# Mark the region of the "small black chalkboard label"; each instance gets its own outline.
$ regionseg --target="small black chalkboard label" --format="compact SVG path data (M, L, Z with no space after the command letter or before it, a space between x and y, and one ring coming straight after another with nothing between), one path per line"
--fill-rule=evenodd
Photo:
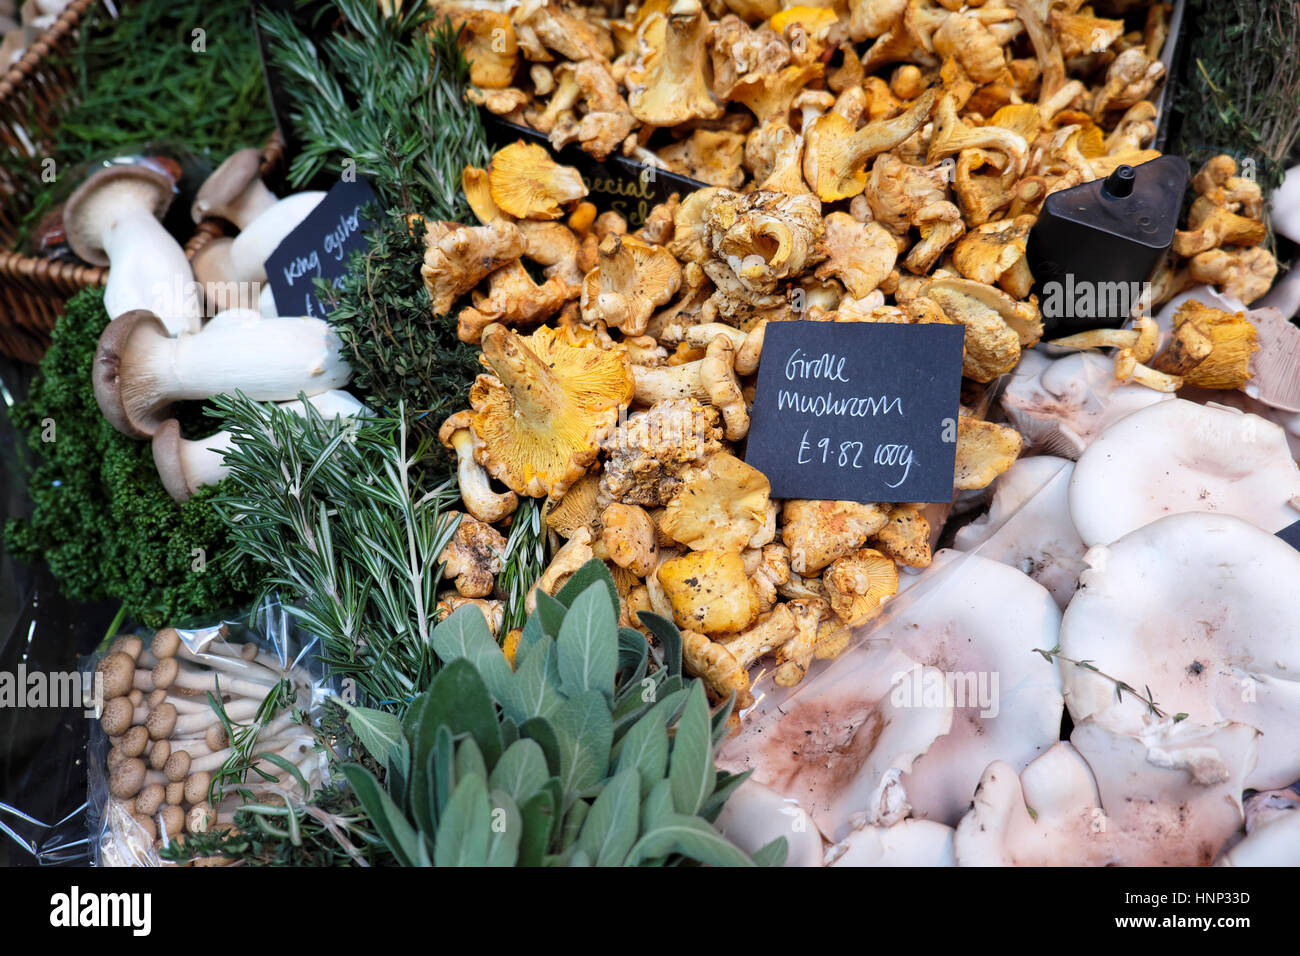
M1298 550L1300 550L1300 520L1275 533L1276 535Z
M324 317L331 309L317 297L314 279L321 278L328 280L337 288L345 277L351 252L365 247L365 232L371 223L361 214L366 206L378 202L372 188L363 177L337 182L316 207L281 243L264 263L278 314L282 315Z
M964 328L958 325L790 321L767 324L745 460L770 478L772 497L870 502L948 502L952 498Z

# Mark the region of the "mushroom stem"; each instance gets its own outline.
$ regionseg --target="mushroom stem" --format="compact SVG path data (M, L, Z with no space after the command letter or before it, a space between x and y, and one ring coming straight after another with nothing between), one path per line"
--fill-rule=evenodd
M635 383L634 404L649 407L662 400L690 398L703 403L709 401L709 393L699 377L703 359L678 365L654 367L632 366Z
M207 438L187 441L181 437L179 422L170 418L154 433L152 449L155 463L165 487L176 502L185 502L202 487L215 485L229 475L230 468L225 461L226 454L233 448L233 437L229 431L219 431ZM312 397L307 400L327 420L352 418L365 413L365 407L345 391L332 390ZM279 403L281 409L302 416L306 416L306 405L300 401Z
M262 680L249 677L231 677L221 682L219 675L209 672L194 671L183 667L174 659L162 660L152 673L156 685L162 688L168 688L174 685L204 691L221 692L225 691L251 698L251 703L258 704L277 683L277 679Z
M171 338L157 316L147 311L134 311L118 316L101 335L94 365L95 395L101 410L116 429L133 437L151 437L170 415L170 407L175 401L202 399L239 390L254 401L290 401L302 393L313 395L343 386L352 373L341 354L341 341L323 320L304 317L263 319L255 324L225 323L211 325L197 334Z

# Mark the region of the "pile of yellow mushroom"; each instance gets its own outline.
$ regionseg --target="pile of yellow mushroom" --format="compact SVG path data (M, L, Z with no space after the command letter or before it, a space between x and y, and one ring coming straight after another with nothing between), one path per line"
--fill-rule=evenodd
M443 596L444 609L475 601L498 626L501 606L492 596L506 541L500 530L522 495L546 499L546 524L562 542L536 586L551 593L593 556L608 561L620 592L622 624L639 627L638 611L654 610L683 628L686 663L721 699L734 692L742 709L752 701L748 667L772 654L777 684L797 684L815 656L833 657L848 645L851 628L871 618L898 588L898 566L926 567L937 531L919 505L771 499L768 478L736 456L736 444L745 438L766 323L780 320L954 322L942 306L1010 331L1011 363L1039 334L1035 310L990 286L949 275L906 289L894 266L899 249L892 239L869 246L862 261L849 233L863 225L846 214L822 215L820 200L809 194L708 189L654 208L645 226L634 233L617 213L596 214L575 171L556 164L540 146L518 143L498 152L487 170L466 169L464 188L481 226L428 223L424 277L436 309L471 295L457 317L462 338L479 343L485 368L470 392L471 407L448 418L440 438L455 453L466 513L442 558L456 593ZM955 490L982 488L1014 462L1022 444L1016 431L963 414L958 429ZM888 280L901 305L884 305L878 286ZM1000 318L999 307L1024 330L1023 338ZM542 266L536 279L524 262ZM864 293L855 305L848 287Z
M622 622L636 627L639 610L671 616L684 631L687 664L720 698L734 692L742 709L752 700L748 667L770 654L777 684L798 683L814 656L834 656L897 589L898 567L926 567L947 511L930 505L771 499L768 479L735 454L746 433L766 323L789 320L963 324L963 374L974 390L1013 370L1044 332L1025 249L1045 196L1151 159L1167 8L1154 4L1140 31L1095 15L1079 1L850 0L830 7L782 6L774 0L653 0L620 12L543 0L446 2L434 6L453 20L471 67L471 101L545 134L554 148L575 144L599 160L617 152L710 184L654 207L635 230L616 212L597 213L579 171L557 163L542 145L515 142L463 176L464 193L480 225L428 222L424 276L436 314L456 314L460 339L481 345L484 366L465 409L443 424L442 441L456 452L466 516L446 554L447 608L476 601L497 625L501 609L493 594L505 541L500 530L522 495L546 499L547 524L563 543L538 585L550 593L593 555L610 564L622 599ZM1240 177L1219 157L1196 178L1202 201L1157 286L1162 301L1192 278L1234 289L1275 267L1244 219L1259 218ZM962 408L953 491L983 488L1017 459L1021 436ZM1165 386L1154 368L1154 325L1125 332L1117 378Z

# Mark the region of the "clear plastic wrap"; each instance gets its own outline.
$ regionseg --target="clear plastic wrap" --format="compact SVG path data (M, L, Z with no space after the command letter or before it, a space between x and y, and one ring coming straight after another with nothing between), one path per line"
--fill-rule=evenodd
M292 760L296 773L273 758L260 759L256 765L279 779L270 782L256 769L246 770L240 780L216 780L220 773L212 770L210 796L216 803L209 823L225 823L238 806L250 800L302 804L312 791L329 783L328 760L318 748L304 749L326 698L340 691L337 678L326 678L316 654L318 639L303 632L276 599L270 597L245 619L221 621L176 629L182 645L176 656L186 658L185 668L216 663L226 669L209 668L219 687L224 676L228 690L240 679L230 675L230 664L239 658L244 644L257 648L256 658L249 652L241 659L291 679L292 705L259 707L257 716L250 717L227 702L229 725L234 734L245 733L259 718L277 740L290 740ZM161 866L158 849L176 835L168 832L160 810L151 816L159 834L154 839L131 813L128 803L110 793L109 751L112 745L99 720L93 722L88 747L88 792L86 818L95 865L108 866ZM221 755L210 755L202 737L190 738L197 755L194 766L205 768ZM220 723L206 702L206 694L200 693L186 699L197 703L199 713L212 713L211 724ZM246 755L262 755L266 734L259 734L255 743L245 745ZM99 653L84 664L92 672L104 655ZM187 821L195 802L185 797ZM142 633L147 653L152 634ZM182 779L194 782L205 769ZM184 748L171 743L169 749L172 754ZM293 718L293 714L301 714L302 724Z

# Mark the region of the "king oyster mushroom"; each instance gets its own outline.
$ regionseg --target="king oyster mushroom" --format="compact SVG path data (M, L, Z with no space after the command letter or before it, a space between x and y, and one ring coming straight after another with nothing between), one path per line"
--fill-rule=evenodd
M179 422L170 418L159 427L152 440L152 452L163 485L176 502L185 502L202 487L217 484L229 474L229 467L225 462L225 453L233 448L232 434L227 431L220 431L204 439L188 440L181 437ZM361 417L370 414L364 405L346 391L332 390L308 398L307 402L326 420ZM307 414L303 401L281 403L281 409L300 415Z
M78 257L94 265L110 266L104 300L106 310L112 318L137 310L154 310L168 335L199 331L202 307L193 289L193 273L180 245L159 222L175 196L173 182L167 174L145 163L115 164L95 171L75 190L63 207L63 222L69 244Z
M239 227L239 234L228 244L221 244L210 250L213 261L206 263L205 274L231 283L266 281L265 261L288 235L316 208L326 195L323 191L303 191L278 200L260 180L261 153L255 149L245 149L233 153L204 182L191 209L191 216L196 223L207 217L224 218Z
M174 402L242 391L253 400L291 401L301 393L313 395L346 385L352 371L342 357L339 336L323 321L312 318L271 318L249 323L233 320L210 323L203 331L172 339L160 319L148 310L134 310L115 318L101 334L92 371L94 390L99 409L116 429L134 438L151 438L169 417Z

